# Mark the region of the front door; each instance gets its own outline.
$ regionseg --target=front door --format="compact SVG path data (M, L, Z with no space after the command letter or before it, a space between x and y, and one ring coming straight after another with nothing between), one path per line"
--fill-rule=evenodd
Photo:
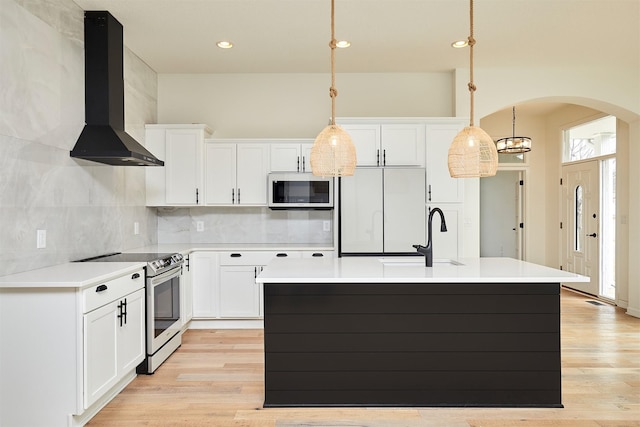
M571 287L580 291L597 296L599 292L599 251L600 195L599 160L595 160L574 164L562 166L562 193L563 197L562 206L562 241L563 269L575 273L591 277L590 283L572 283Z

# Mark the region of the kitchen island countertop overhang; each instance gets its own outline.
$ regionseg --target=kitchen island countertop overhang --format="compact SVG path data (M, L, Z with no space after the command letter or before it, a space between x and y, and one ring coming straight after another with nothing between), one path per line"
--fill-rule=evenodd
M316 259L273 259L256 279L256 283L391 283L554 283L589 282L589 278L581 275L509 258L472 258L456 260L434 260L434 267L425 267L423 257L387 257L368 256L364 257L351 257Z

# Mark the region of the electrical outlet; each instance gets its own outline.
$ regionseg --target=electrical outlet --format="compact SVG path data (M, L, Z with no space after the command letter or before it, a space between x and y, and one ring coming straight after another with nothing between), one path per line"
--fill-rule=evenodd
M37 230L37 243L36 245L37 249L41 249L46 248L46 230L39 229L41 230Z
M326 232L330 232L331 230L331 222L329 221L323 221L323 231Z
M203 232L204 230L204 222L202 221L196 221L196 231L199 232Z
M140 234L139 223L140 222L134 222L134 235L138 235Z

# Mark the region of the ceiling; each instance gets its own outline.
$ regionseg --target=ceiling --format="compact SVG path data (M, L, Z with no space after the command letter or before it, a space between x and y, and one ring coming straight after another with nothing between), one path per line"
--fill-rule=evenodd
M108 10L123 24L126 45L158 73L329 73L330 0L74 0L84 10ZM475 5L475 67L589 66L614 62L638 68L640 63L640 0L476 0ZM450 43L469 36L469 2L465 0L336 0L336 39L349 39L353 46L336 52L336 72L365 73L388 72L440 72L469 67L468 49L452 49ZM216 41L227 39L235 44L234 49L224 50L215 47Z

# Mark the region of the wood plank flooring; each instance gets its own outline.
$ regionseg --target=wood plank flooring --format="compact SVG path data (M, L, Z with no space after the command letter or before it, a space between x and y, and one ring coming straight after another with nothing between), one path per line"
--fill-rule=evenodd
M264 360L262 330L188 330L183 337L183 345L151 376L139 376L89 423L91 427L112 426L325 427L414 427L418 426L475 427L640 427L640 320L624 314L624 310L607 305L594 305L586 302L593 299L563 289L561 298L562 364L563 408L270 408L262 409Z

